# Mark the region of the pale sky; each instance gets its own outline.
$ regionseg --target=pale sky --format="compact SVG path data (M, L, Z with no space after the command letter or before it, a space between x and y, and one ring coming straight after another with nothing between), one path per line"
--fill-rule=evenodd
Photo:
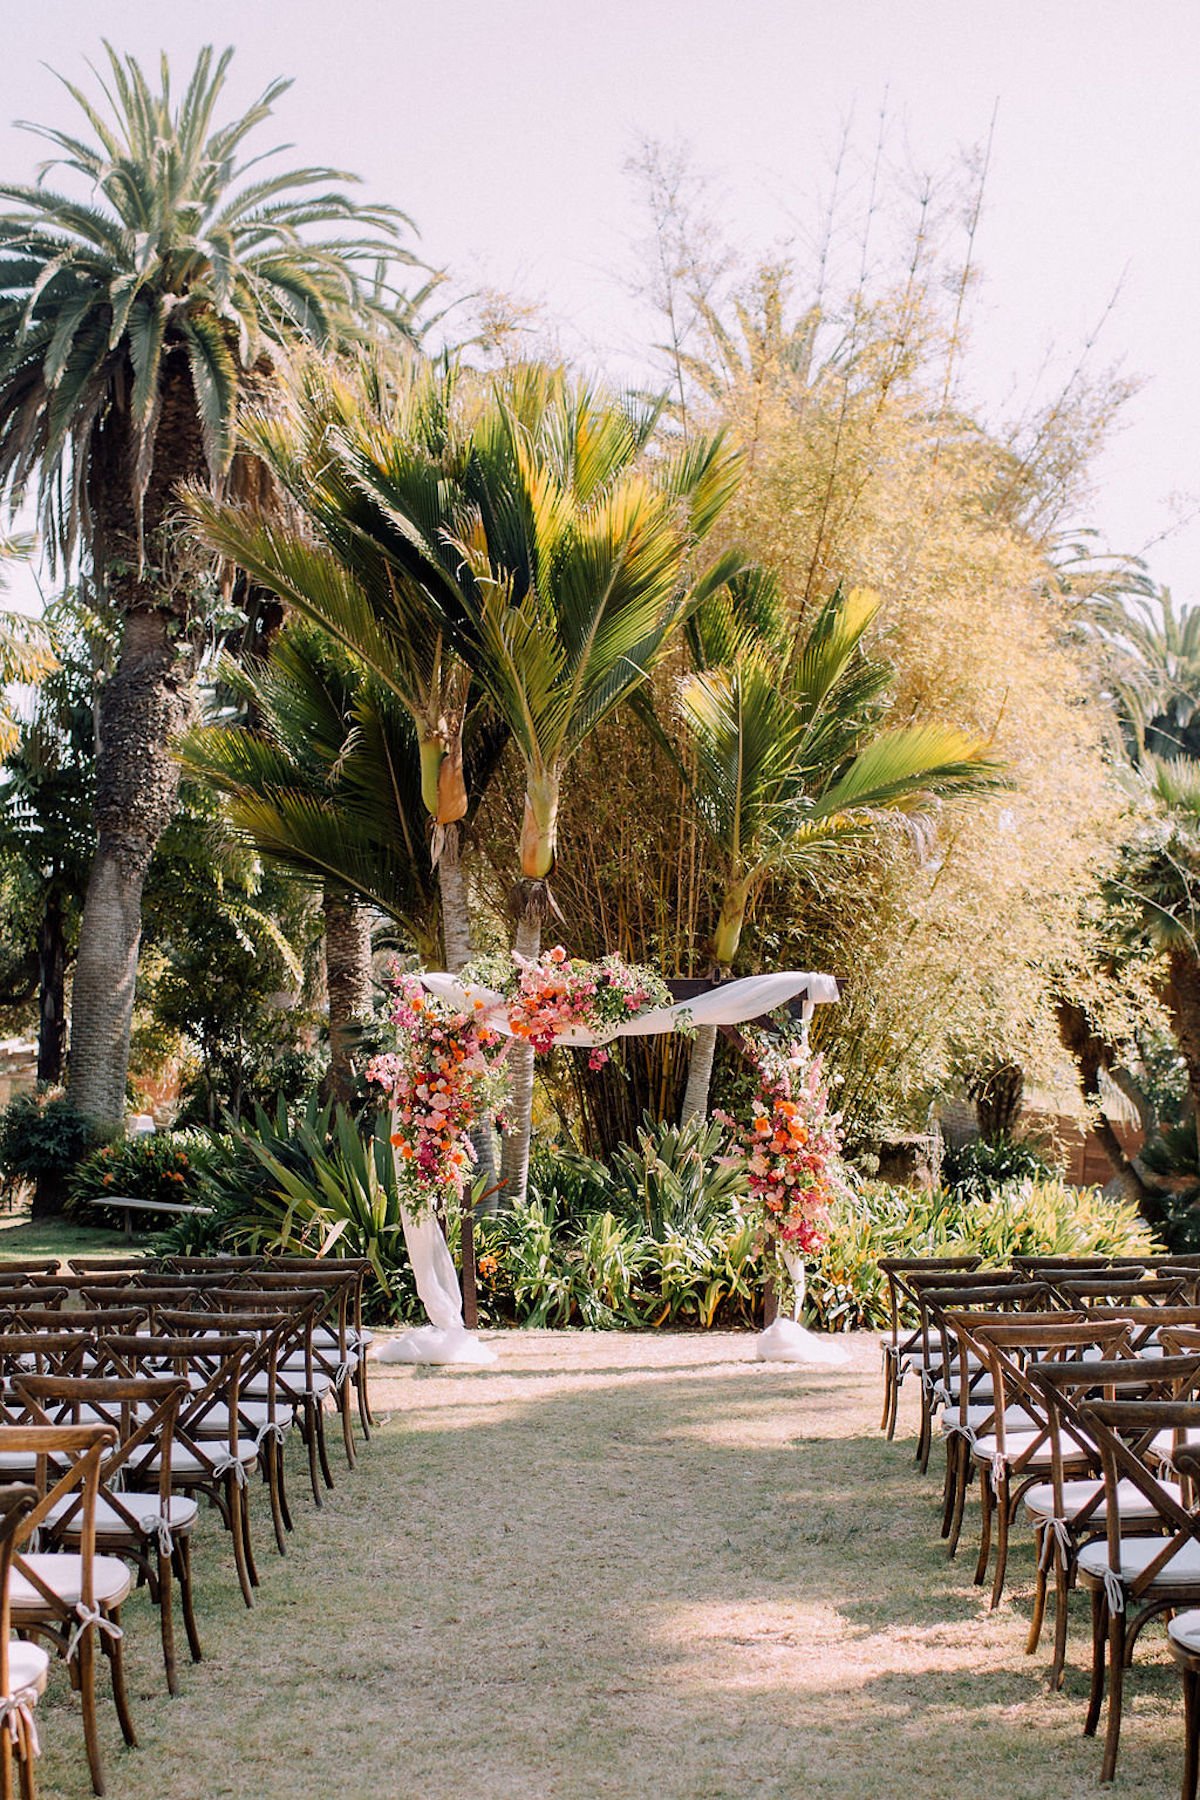
M296 143L296 161L328 161L361 173L372 196L400 204L421 226L423 254L467 285L493 285L541 301L568 346L595 367L624 370L646 328L623 285L642 224L623 164L641 136L686 143L719 192L734 235L748 251L770 251L811 223L845 122L865 155L886 104L891 155L933 169L984 138L996 107L992 164L976 255L983 275L973 318L972 387L985 403L1028 392L1044 365L1064 371L1102 319L1095 360L1145 380L1104 463L1089 517L1113 549L1149 554L1151 573L1185 602L1200 600L1200 520L1179 524L1200 502L1200 354L1196 350L1200 260L1200 11L1192 0L1010 0L988 7L944 0L352 0L179 0L169 7L143 0L1 0L0 169L25 180L40 157L37 143L6 124L17 116L73 125L72 105L42 64L82 81L102 35L149 60L165 47L182 76L202 41L237 45L230 101L239 107L277 73L297 78L278 110L276 140Z

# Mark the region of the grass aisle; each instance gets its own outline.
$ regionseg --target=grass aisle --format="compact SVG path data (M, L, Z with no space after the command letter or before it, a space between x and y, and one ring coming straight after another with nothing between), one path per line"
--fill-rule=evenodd
M316 1515L294 1464L295 1544L283 1564L268 1548L265 1507L256 1506L262 1589L253 1614L240 1606L223 1543L207 1524L197 1548L209 1662L182 1670L182 1696L164 1697L154 1623L141 1594L127 1608L141 1751L120 1752L110 1707L105 1708L113 1800L299 1800L759 1800L882 1800L926 1794L1061 1800L1096 1796L1101 1748L1081 1738L1084 1613L1078 1613L1066 1695L1047 1694L1044 1657L1022 1656L1033 1560L1022 1547L1006 1604L992 1617L971 1581L970 1527L957 1565L947 1565L936 1534L936 1481L913 1474L909 1442L884 1445L876 1429L879 1389L875 1341L857 1340L850 1372L804 1372L753 1364L747 1337L510 1333L493 1372L378 1371L373 1389L386 1426ZM1133 1677L1118 1779L1122 1796L1169 1796L1177 1790L1182 1739L1179 1683L1158 1641L1146 1641ZM79 1733L59 1670L43 1718L42 1800L75 1800L87 1792Z

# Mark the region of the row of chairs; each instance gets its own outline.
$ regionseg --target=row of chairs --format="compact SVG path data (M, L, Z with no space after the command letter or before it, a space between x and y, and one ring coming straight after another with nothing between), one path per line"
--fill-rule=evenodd
M88 1763L95 1793L105 1791L94 1688L98 1653L108 1662L118 1722L127 1745L137 1743L123 1661L121 1609L137 1581L157 1608L167 1691L179 1691L174 1619L176 1595L192 1660L203 1654L195 1613L191 1545L202 1501L212 1504L224 1528L242 1597L251 1606L260 1581L252 1533L251 1480L258 1475L267 1494L276 1550L285 1555L293 1521L285 1447L295 1435L303 1442L312 1497L319 1508L333 1482L326 1419L338 1419L347 1466L357 1462L356 1432L367 1440L373 1426L364 1367L371 1336L362 1323L366 1262L223 1257L128 1263L0 1264L0 1481L0 1695L0 1800L35 1794L36 1706L54 1655L63 1660L80 1695Z
M1165 1615L1171 1652L1183 1670L1185 1706L1184 1800L1196 1800L1200 1746L1200 1258L1084 1259L1020 1257L1006 1270L984 1270L979 1258L886 1259L879 1264L888 1284L891 1330L884 1344L884 1430L894 1436L900 1390L908 1374L920 1378L921 1408L915 1459L925 1469L937 1424L945 1447L940 1529L953 1557L961 1541L969 1495L977 1488L979 1535L975 1583L990 1581L993 1608L1003 1595L1013 1530L1022 1516L1034 1533L1036 1579L1027 1652L1039 1647L1051 1592L1056 1610L1050 1684L1060 1689L1067 1657L1070 1596L1078 1588L1090 1594L1091 1669L1084 1731L1093 1736L1108 1703L1101 1781L1114 1779L1119 1747L1125 1672L1142 1629Z

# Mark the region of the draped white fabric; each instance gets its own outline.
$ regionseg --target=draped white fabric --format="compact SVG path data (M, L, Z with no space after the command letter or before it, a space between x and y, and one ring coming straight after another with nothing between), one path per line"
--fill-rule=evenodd
M803 994L813 1004L834 1003L840 997L834 976L808 972L785 972L744 978L723 983L686 1001L643 1013L600 1035L576 1027L562 1034L556 1041L570 1047L596 1045L627 1037L665 1034L687 1026L717 1026L744 1023L770 1012ZM422 974L422 983L435 996L470 1011L476 1000L483 1001L483 1018L491 1028L504 1035L512 1035L508 1020L508 1007L502 995L491 989L465 984L447 973Z
M830 1338L812 1332L798 1323L806 1288L806 1273L803 1258L782 1246L783 1258L793 1284L793 1315L790 1319L781 1314L756 1338L756 1356L758 1360L771 1361L779 1360L810 1366L844 1366L848 1359L845 1350Z
M497 1360L494 1351L464 1327L458 1276L438 1220L430 1213L420 1217L404 1209L402 1213L403 1229L419 1296L431 1323L379 1346L374 1359L382 1363L489 1365Z
M420 1218L404 1210L403 1227L419 1297L431 1323L379 1346L374 1355L377 1362L438 1364L489 1364L497 1361L494 1351L464 1328L458 1276L438 1222L432 1215ZM574 1028L557 1039L566 1046L593 1046L624 1037L665 1034L686 1026L739 1024L755 1019L804 994L806 1016L813 1004L834 1003L840 995L833 976L808 972L787 972L744 978L719 985L690 1000L642 1014L601 1035ZM511 1037L506 1000L497 991L464 983L448 973L426 973L420 977L428 992L468 1012L481 1000L485 1022L498 1033ZM760 1358L837 1363L844 1355L830 1346L831 1355L799 1354L803 1346L793 1341L790 1349L779 1340L781 1325L822 1351L825 1342L790 1321L779 1321L758 1339Z

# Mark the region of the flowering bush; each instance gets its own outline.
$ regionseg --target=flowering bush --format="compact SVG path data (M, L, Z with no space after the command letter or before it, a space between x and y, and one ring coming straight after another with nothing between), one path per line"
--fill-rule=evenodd
M785 1251L799 1257L819 1252L827 1240L829 1209L835 1200L849 1191L841 1156L837 1116L829 1111L828 1092L822 1080L820 1060L795 1047L778 1048L758 1039L748 1045L758 1070L750 1125L744 1125L724 1114L714 1115L733 1132L734 1148L728 1160L743 1172L749 1194L743 1209L755 1215L765 1254L782 1275Z
M119 1225L124 1216L118 1207L110 1211L90 1203L111 1195L182 1204L198 1203L207 1154L206 1139L197 1135L162 1132L125 1139L100 1147L80 1163L69 1183L68 1212L85 1223ZM134 1215L135 1228L152 1231L161 1227L163 1220L152 1215Z
M461 973L464 983L493 989L508 1002L508 1022L514 1036L530 1043L536 1053L549 1052L564 1032L576 1027L596 1036L614 1035L620 1025L644 1012L671 1005L673 999L666 984L648 968L627 964L612 954L594 963L570 958L562 946L556 946L534 960L497 955L476 959ZM610 1053L600 1044L590 1050L589 1066L602 1068Z
M380 1085L392 1100L392 1139L406 1206L416 1213L463 1195L476 1158L469 1131L478 1116L494 1110L500 1097L501 1067L506 1045L482 1020L482 1001L467 1013L428 993L415 975L400 975L396 981L396 998L390 1016L397 1029L397 1050L374 1058L367 1066L366 1079Z

